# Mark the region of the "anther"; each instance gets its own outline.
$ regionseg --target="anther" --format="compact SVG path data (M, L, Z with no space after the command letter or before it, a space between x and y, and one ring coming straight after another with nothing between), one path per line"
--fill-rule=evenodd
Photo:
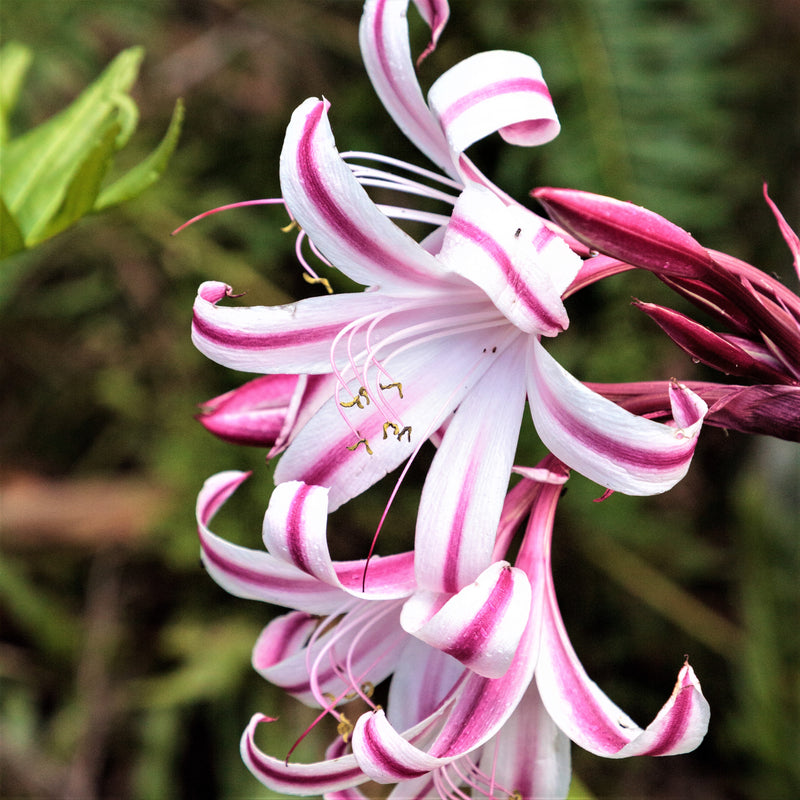
M320 284L324 286L328 294L333 294L333 290L328 279L320 277L313 277L307 273L303 272L302 276L305 281L310 284Z
M518 790L516 791L515 791L509 795L509 800L523 800L523 798L522 793Z
M368 455L372 455L373 453L366 438L361 438L353 445L346 446L349 451L355 451L359 445L363 444Z
M405 426L397 435L397 440L402 442L402 436L407 433L407 440L410 444L411 438L411 433L412 429L411 426Z
M388 437L388 429L392 427L393 435L397 436L400 430L399 426L395 423L390 421L386 421L383 426L383 438L385 441Z
M394 382L396 383L385 384L378 384L382 390L387 390L393 388L397 388L399 394L399 398L403 400L403 396L402 383L400 382Z
M375 687L371 682L364 682L361 686L361 691L367 698L371 698L373 696Z
M342 736L343 742L346 744L354 728L353 724L347 719L344 713L340 713L339 720L337 727L337 733Z
M288 233L295 229L299 229L299 226L295 220L291 220L288 224L280 229L283 233Z
M366 387L362 386L359 389L358 394L354 396L352 401L344 401L339 403L343 407L348 408L356 406L360 409L363 409L362 398L368 406L370 402L369 396Z

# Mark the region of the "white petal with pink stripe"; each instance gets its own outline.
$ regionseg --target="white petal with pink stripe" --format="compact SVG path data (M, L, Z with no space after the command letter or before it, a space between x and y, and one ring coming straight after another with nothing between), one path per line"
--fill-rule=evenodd
M444 131L451 148L455 153L462 153L473 143L496 131L509 143L528 146L544 144L559 135L560 126L550 95L537 62L529 56L518 52L497 50L476 54L460 62L437 79L429 91L428 101L432 111Z

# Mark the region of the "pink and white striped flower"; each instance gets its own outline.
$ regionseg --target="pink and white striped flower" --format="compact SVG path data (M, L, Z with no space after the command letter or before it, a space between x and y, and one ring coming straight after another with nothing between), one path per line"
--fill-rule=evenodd
M209 520L245 477L243 473L223 473L208 480L198 499L198 524L204 562L214 579L232 593L297 609L269 623L256 644L252 663L265 678L337 720L340 737L329 747L326 760L308 765L263 753L255 743L255 731L269 717L254 715L242 738L242 756L255 776L273 790L292 795L324 794L329 798L363 798L357 787L369 780L397 784L391 798L453 797L469 786L488 797L565 797L570 782L569 737L592 752L609 757L674 754L693 749L704 738L709 709L690 666L684 664L671 697L648 729L641 730L590 681L566 637L554 593L549 557L555 507L568 473L550 457L508 493L494 543L494 557L502 558L521 519L529 518L515 567L498 560L475 584L455 594L442 593L435 600L415 584L412 553L372 560L362 587L366 562L332 562L326 546L326 489L291 483L277 487L265 518L264 537L269 553L228 544L209 530ZM371 690L388 677L391 681L385 710L375 705ZM353 717L349 703L355 700L363 709Z
M581 385L549 356L539 339L562 331L569 324L560 298L580 266L580 259L527 210L506 204L488 189L470 183L458 197L448 222L421 246L402 231L373 203L336 150L327 119L327 102L309 99L294 114L288 130L280 171L286 204L318 249L347 276L370 287L367 292L310 298L287 306L246 308L217 305L231 290L222 283L201 285L194 312L193 339L209 357L234 368L263 373L334 374L338 388L294 438L277 467L276 478L329 486L332 509L357 495L409 457L457 410L429 473L421 505L417 547L450 550L456 537L485 540L481 555L465 573L451 576L450 590L469 584L488 564L487 557L505 493L527 394L535 426L548 448L562 460L608 488L638 495L668 490L688 469L705 405L683 388L675 392L689 413L675 413L676 425L664 425L633 416ZM492 413L500 398L503 413Z

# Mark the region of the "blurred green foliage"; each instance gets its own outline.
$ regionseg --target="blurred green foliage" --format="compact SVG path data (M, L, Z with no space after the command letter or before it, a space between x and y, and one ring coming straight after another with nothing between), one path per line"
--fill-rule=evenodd
M178 140L183 112L182 102L178 101L166 135L154 152L127 173L104 187L103 182L111 167L114 154L125 146L136 127L139 113L135 103L128 93L137 75L144 53L141 48L131 48L119 54L101 75L67 108L40 125L17 137L11 137L8 120L17 102L32 55L30 49L16 42L8 42L0 52L2 68L0 112L0 259L34 246L59 233L92 211L98 212L135 197L155 182L165 169Z
M376 101L359 62L356 0L117 0L107 3L31 0L0 5L4 49L0 103L4 142L18 142L75 99L121 53L138 67L139 45L147 48L138 82L100 124L93 170L117 147L132 97L141 112L139 131L118 154L110 185L171 145L176 98L185 97L186 115L180 143L162 180L135 199L79 221L54 238L5 260L0 274L0 434L2 539L0 551L0 793L5 797L158 798L275 797L252 780L238 757L238 736L255 710L280 717L264 747L283 754L310 722L307 711L266 686L250 669L248 652L274 610L226 596L199 568L192 510L197 490L209 474L231 467L255 472L219 518L219 532L255 548L272 480L262 454L213 440L192 418L197 405L247 378L209 363L193 350L187 332L197 283L216 278L248 292L249 303L273 303L312 292L300 277L282 210L266 207L218 214L171 238L170 231L195 214L223 203L278 195L277 159L290 111L308 95L326 95L339 148L375 150L423 163ZM602 760L574 750L577 797L785 798L800 796L798 762L800 693L798 448L769 440L757 441L705 430L689 477L666 496L645 500L616 496L595 505L598 487L574 477L558 515L553 553L557 587L568 630L591 676L641 723L665 700L687 651L712 705L712 731L697 753L673 759ZM759 193L762 179L790 222L800 221L798 154L800 17L790 3L698 0L456 0L440 46L420 67L424 86L457 60L485 48L521 49L540 60L563 124L559 139L537 151L511 148L491 139L470 154L503 188L523 202L534 185L568 186L618 195L667 215L703 241L792 280L789 256ZM571 329L548 346L572 372L587 380L713 377L689 361L627 302L632 295L680 306L650 275L623 275L570 299ZM362 556L393 484L391 477L367 497L338 511L331 524L339 557ZM422 467L413 468L391 513L380 544L388 551L409 544ZM57 216L77 172L56 171L47 226ZM530 464L542 451L527 423L517 460ZM333 730L304 742L299 759L316 758ZM426 31L414 25L418 53Z

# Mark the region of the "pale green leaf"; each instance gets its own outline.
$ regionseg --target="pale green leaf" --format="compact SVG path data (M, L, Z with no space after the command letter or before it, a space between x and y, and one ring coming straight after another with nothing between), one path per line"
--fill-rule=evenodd
M27 238L25 244L29 247L49 238L65 229L91 211L95 203L103 180L109 169L120 131L119 123L113 122L108 124L102 136L77 169L65 191L61 205L41 231Z
M13 216L0 196L0 258L4 258L25 248L25 244L23 236Z
M110 122L119 122L122 141L119 132L114 148L121 146L135 125L135 107L126 94L136 79L143 54L142 48L131 48L119 54L99 77L68 107L43 124L5 145L0 154L0 168L3 197L26 238L36 239L63 205L65 194L76 173L87 160Z
M164 171L177 144L182 124L184 113L183 102L178 99L167 132L155 150L146 158L135 167L102 191L94 206L94 210L98 211L130 199L138 195L157 180Z
M11 41L0 47L0 143L7 141L9 137L9 116L16 106L23 80L32 60L32 51L20 43Z

